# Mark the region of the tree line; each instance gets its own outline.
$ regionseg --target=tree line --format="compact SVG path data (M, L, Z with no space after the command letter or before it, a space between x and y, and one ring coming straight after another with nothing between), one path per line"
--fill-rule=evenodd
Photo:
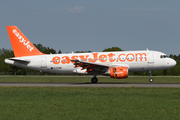
M14 66L6 64L4 62L5 59L8 58L14 57L14 54L12 50L11 49L7 49L4 48L0 49L0 74L4 74L6 73L20 75L27 75L28 73L45 74L49 74L51 73L47 73L41 72L41 73L37 71L32 70L23 68L21 68ZM180 75L180 53L178 56L176 55L171 54L169 57L174 59L177 63L175 67L169 69L157 71L153 71L152 74L153 76L168 75L172 75L176 76ZM46 47L40 44L34 44L35 47L40 51L46 54L61 54L61 50L57 51L52 48ZM124 51L118 47L110 47L112 48L107 48L102 51L102 52L115 51ZM149 75L149 73L147 72L132 72L129 74L134 75ZM74 53L80 53L91 52L93 51L77 51Z

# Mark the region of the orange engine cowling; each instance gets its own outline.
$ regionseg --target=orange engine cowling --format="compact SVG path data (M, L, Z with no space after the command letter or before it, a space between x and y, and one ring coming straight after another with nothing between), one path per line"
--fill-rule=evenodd
M112 67L114 68L109 68L110 70L110 77L112 78L121 79L129 77L128 76L128 68L126 67Z

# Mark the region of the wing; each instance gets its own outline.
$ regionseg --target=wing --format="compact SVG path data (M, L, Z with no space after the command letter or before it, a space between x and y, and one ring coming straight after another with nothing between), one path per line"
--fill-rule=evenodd
M130 67L124 64L111 65L111 64L96 63L84 61L78 60L72 60L70 61L74 62L75 68L80 67L81 67L80 70L84 71L86 73L90 74L94 74L98 75L99 74L103 74L108 71L109 68L114 67L118 67L127 66L128 68Z
M100 74L104 73L108 70L109 66L105 64L95 63L84 61L76 60L72 60L70 61L74 62L75 68L80 67L80 70L83 71L85 72L83 73L94 74Z

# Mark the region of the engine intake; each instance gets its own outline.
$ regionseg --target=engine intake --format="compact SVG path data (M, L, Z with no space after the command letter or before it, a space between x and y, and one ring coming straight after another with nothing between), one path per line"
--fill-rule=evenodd
M112 78L121 79L129 77L128 76L128 68L126 67L112 67L114 68L109 68L110 70L110 77Z

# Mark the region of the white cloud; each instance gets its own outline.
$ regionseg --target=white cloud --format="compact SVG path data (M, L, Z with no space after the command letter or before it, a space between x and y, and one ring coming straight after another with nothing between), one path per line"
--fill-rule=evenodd
M74 6L76 7L68 8L64 8L52 9L51 11L59 12L64 13L80 13L85 11L85 7Z
M67 10L70 12L73 13L80 13L84 11L85 7L82 7L76 6Z

